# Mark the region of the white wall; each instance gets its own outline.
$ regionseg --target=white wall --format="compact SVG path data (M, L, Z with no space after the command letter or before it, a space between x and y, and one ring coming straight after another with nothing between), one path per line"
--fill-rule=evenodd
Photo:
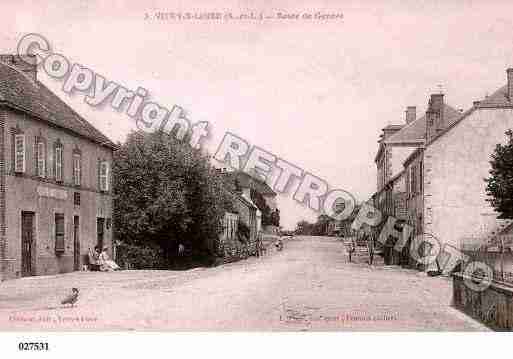
M424 191L425 201L425 232L436 236L440 241L450 244L459 248L462 242L471 240L489 233L497 227L496 214L487 201L484 178L489 177L490 157L497 143L506 143L505 131L513 126L513 109L479 109L472 113L453 128L426 148L424 162L425 187Z
M391 177L394 177L404 169L403 163L407 158L417 147L410 147L394 146L390 148L392 151L391 162L392 166L391 167L392 170Z

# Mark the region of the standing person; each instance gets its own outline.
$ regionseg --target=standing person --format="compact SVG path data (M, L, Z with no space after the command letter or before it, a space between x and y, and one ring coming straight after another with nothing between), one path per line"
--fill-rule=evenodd
M99 271L100 269L99 263L98 262L99 254L96 248L94 251L90 248L88 250L88 262L89 260L88 269L91 271Z
M371 228L368 229L367 240L367 245L369 256L369 265L372 265L373 263L374 249L375 242L374 244L374 234Z
M185 247L184 244L180 243L179 242L178 249L178 254L179 256L183 256L185 251Z
M356 236L360 235L359 234L359 232L355 232L353 236L350 236L349 248L348 249L349 262L351 263L352 261L352 255L355 251L356 249L356 245L355 240L356 242Z
M256 245L256 256L259 257L260 257L261 254L262 238L261 232L258 232L257 236Z

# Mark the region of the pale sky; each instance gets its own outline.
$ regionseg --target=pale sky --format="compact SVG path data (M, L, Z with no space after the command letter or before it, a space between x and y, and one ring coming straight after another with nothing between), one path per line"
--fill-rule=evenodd
M143 1L55 1L53 5L45 5L42 1L3 0L0 6L0 22L4 30L0 36L0 53L14 53L19 39L26 33L40 33L50 41L53 50L133 90L140 86L148 90L152 100L169 108L177 104L185 109L193 123L201 120L210 122L212 137L204 144L213 154L225 132L229 131L327 181L331 187L349 191L359 200L366 200L375 190L375 166L373 161L381 128L392 123L403 123L405 106L416 105L418 114L425 110L429 95L443 87L447 103L456 108L469 108L473 102L505 84L507 67L513 67L513 3L509 1L364 1L297 1ZM299 13L307 12L344 13L344 20L245 20L225 22L211 21L171 21L145 20L145 13L152 14L156 11L171 12L185 11L258 12L274 15L278 12ZM68 95L61 90L62 83L41 73L39 78L61 98L113 140L122 141L135 124L124 112L118 113L109 107L94 109L83 102L84 94ZM284 227L293 228L299 219L313 220L317 214L295 202L289 192L278 199Z

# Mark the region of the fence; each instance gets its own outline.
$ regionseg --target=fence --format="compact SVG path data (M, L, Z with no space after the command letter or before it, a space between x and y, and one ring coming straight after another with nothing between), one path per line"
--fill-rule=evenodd
M478 261L486 264L493 270L493 281L510 286L513 286L513 234L495 236L492 241L486 245L476 248L468 248L463 247L463 253L469 257L468 263ZM473 275L479 276L479 273Z

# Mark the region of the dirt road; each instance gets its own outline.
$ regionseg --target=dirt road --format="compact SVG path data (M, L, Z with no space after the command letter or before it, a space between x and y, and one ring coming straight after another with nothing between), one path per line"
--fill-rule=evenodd
M255 258L214 268L203 268L186 271L124 271L112 273L79 272L48 277L33 277L4 282L0 286L0 329L5 330L120 330L267 330L304 331L327 330L401 331L406 330L487 330L482 326L451 308L451 281L446 278L429 278L415 271L380 265L371 267L363 263L348 263L342 242L330 237L297 237L293 240L286 241L284 251L272 253L262 258ZM80 298L75 308L64 308L58 303L72 287L80 288Z

